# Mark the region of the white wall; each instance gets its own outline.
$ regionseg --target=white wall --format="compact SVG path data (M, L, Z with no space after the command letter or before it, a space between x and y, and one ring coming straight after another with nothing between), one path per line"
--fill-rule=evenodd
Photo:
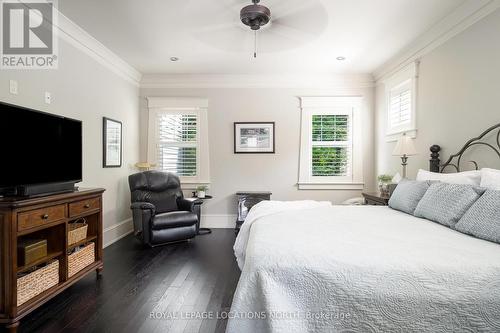
M439 47L421 58L420 67L417 118L418 136L416 140L416 146L420 154L409 159L409 177L414 177L419 168L429 169L429 147L434 144L439 144L443 149L441 159L446 159L461 148L467 140L478 135L484 130L495 124L500 123L500 44L497 39L500 34L500 9L496 11ZM376 174L400 172L401 158L390 156L396 142L387 143L385 138L386 120L385 90L383 84L376 87ZM491 154L484 151L478 151L472 157L480 161L483 166L500 167L500 161Z
M131 227L130 198L127 177L133 171L131 166L139 160L139 112L138 87L120 77L78 49L61 39L59 45L59 68L55 70L0 70L0 100L10 103L83 120L83 182L80 187L101 187L106 189L103 202L104 212L105 244L129 231ZM102 119L103 115L123 122L123 166L119 168L102 169ZM9 83L10 79L19 81L19 95L9 94ZM48 105L44 103L45 90L52 93L52 103Z
M365 104L362 109L364 153L364 179L367 184L373 184L374 147L373 122L373 88L318 89L240 88L189 89L143 88L141 92L141 159L146 160L148 111L145 96L200 97L208 98L209 102L208 118L209 126L211 184L209 192L216 198L206 202L203 208L204 218L201 224L223 227L234 227L236 208L235 193L240 190L264 190L273 192L272 198L276 200L295 200L304 199L327 200L339 203L346 199L361 195L359 191L306 191L297 189L300 140L300 102L297 96L363 95ZM240 121L276 121L276 154L233 154L233 123Z

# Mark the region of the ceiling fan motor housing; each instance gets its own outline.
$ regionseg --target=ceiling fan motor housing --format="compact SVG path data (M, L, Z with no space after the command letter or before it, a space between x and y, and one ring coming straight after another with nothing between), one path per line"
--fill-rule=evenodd
M256 4L259 1L255 1L253 5L249 5L241 9L240 16L242 23L248 26L253 30L259 30L263 26L269 23L271 17L271 13L268 7Z

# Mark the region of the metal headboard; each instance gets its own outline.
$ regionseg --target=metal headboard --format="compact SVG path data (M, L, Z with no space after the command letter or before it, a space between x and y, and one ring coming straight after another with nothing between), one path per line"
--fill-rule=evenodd
M447 167L453 167L457 173L461 171L461 165L463 154L472 147L479 146L485 146L490 148L498 157L500 160L500 124L496 125L491 127L485 131L479 136L468 141L458 153L451 155L447 161L443 164L440 164L439 153L442 148L438 145L433 145L430 149L431 153L430 166L430 171L442 173ZM496 130L496 143L490 143L483 140L487 137L490 138L490 134L495 133ZM476 161L467 161L473 163L477 171L480 167Z

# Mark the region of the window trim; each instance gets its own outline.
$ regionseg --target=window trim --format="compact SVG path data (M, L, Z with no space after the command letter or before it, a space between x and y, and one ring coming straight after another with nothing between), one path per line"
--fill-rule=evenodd
M416 138L417 132L417 114L418 84L418 76L419 62L416 61L384 81L386 97L385 95L386 104L385 108L386 120L386 138L387 142L397 141L400 135L404 133L413 138ZM411 119L409 124L392 128L391 125L391 109L391 98L393 91L400 89L400 87L409 83L411 103Z
M300 97L301 103L301 137L298 190L360 190L364 188L362 154L362 141L361 104L363 99L360 95L351 97ZM347 114L351 115L351 164L350 168L351 172L350 176L346 177L331 176L312 176L312 165L311 161L312 155L312 116L317 114Z
M200 98L153 97L147 97L149 113L148 128L148 148L147 157L149 163L157 164L157 123L157 113L180 114L196 114L198 119L197 126L197 176L181 176L182 189L194 189L199 185L210 185L208 129L208 100Z

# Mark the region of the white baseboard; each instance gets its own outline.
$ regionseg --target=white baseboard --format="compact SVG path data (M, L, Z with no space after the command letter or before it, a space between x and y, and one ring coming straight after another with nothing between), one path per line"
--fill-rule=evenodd
M203 214L203 211L201 217L201 222L200 226L207 228L229 228L234 229L237 215L231 214Z
M112 244L128 235L133 232L132 218L128 219L104 229L103 234L103 238L104 248Z

